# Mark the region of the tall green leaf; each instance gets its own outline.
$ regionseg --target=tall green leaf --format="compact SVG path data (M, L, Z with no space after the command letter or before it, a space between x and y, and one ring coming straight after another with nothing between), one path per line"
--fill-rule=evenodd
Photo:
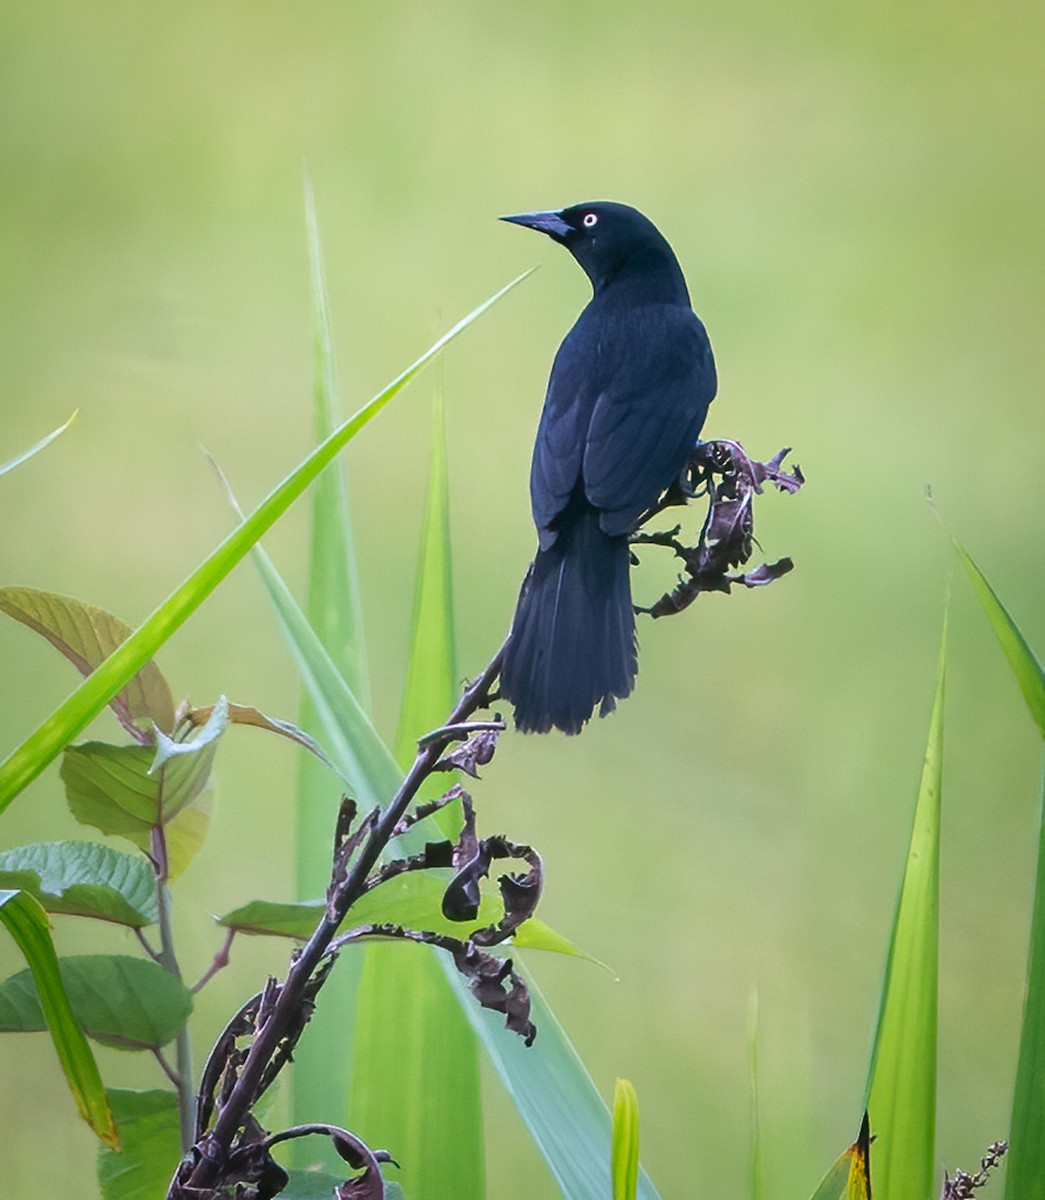
M27 961L39 999L39 1005L67 1081L81 1116L104 1143L115 1148L119 1147L119 1139L97 1066L85 1036L74 1016L63 982L51 937L48 915L33 897L21 890L2 890L0 894L0 921L12 936Z
M613 1116L612 1159L613 1200L635 1200L636 1195L639 1163L639 1112L636 1092L629 1080L617 1079L615 1086Z
M988 618L1022 693L1028 709L1040 732L1045 738L1045 669L1037 658L1020 630L977 565L960 544L955 543L955 548ZM1011 1164L1008 1170L1011 1177Z
M70 426L80 410L75 410L65 423L29 448L12 459L0 465L0 477L34 456L57 438Z
M347 481L340 462L321 475L312 493L307 611L309 625L366 713L371 710L370 683L350 515ZM297 1050L291 1084L293 1120L300 1124L312 1118L341 1119L346 1115L343 1080L351 1061L352 1023L348 1015L358 971L358 955L347 955L324 989L324 998ZM331 836L340 795L328 771L304 755L299 760L295 821L295 859L296 893L300 901L323 895L329 877ZM304 196L313 306L314 346L313 418L316 442L324 441L341 420L320 239L311 184L306 176ZM317 729L319 719L310 691L303 688L299 715L302 728ZM297 1139L289 1149L294 1162L303 1166L315 1159L318 1147ZM337 1162L332 1146L322 1144L319 1155L332 1167Z
M760 1095L761 1088L760 1069L760 1037L759 1004L757 990L753 990L749 1002L748 1035L751 1101L750 1200L764 1200L765 1194L762 1171Z
M400 1179L410 1200L480 1200L484 1193L484 1156L478 1054L475 1038L434 954L410 947L376 944L367 947L355 1007L355 1051L349 1098L350 1121L370 1143L393 1147L402 1168ZM404 771L414 761L417 737L442 722L456 700L457 674L454 655L448 477L441 391L437 393L428 495L415 592L412 641L395 756Z
M1029 947L1023 1020L1010 1126L1010 1142L1005 1193L1007 1200L1021 1200L1025 1197L1045 1195L1045 1008L1045 750L1043 746L1038 855ZM1014 674L1030 713L1045 738L1045 671L1017 625L969 554L957 543L956 549Z
M517 1036L504 1030L502 1018L480 1010L451 964L442 956L438 961L550 1169L569 1200L604 1200L609 1193L611 1124L609 1111L570 1041L530 978L533 1019L540 1030L534 1047L526 1048ZM366 803L390 798L402 777L396 761L375 730L269 559L259 548L256 560L302 679L317 705L324 742L341 771L352 781L354 794ZM657 1200L657 1191L640 1167L638 1200Z
M0 764L0 812L39 774L155 654L161 645L179 628L344 447L440 351L528 275L527 271L471 312L444 335L417 360L313 450L205 560L116 650L105 659L55 711Z
M933 1185L936 1094L939 868L945 676L946 621L935 695L906 868L892 934L870 1074L867 1106L876 1138L872 1174L875 1192L892 1200L927 1200Z

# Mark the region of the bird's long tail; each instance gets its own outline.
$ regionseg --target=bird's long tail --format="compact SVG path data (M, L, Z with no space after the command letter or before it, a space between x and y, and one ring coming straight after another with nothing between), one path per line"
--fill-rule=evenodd
M632 691L637 670L635 621L630 592L629 549L626 537L608 537L599 526L599 512L586 504L565 523L552 547L539 551L523 583L501 674L502 694L514 704L516 725L523 732L546 732L554 726L569 734L577 734L599 704L603 716Z

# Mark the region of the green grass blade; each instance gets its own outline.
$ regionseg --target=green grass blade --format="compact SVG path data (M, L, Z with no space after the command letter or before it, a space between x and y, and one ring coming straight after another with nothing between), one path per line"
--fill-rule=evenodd
M975 562L960 544L954 543L957 554L964 567L1009 663L1029 710L1041 733L1045 738L1045 669L1035 655L1020 630Z
M933 707L906 868L892 935L869 1081L868 1104L872 1129L876 1135L873 1175L875 1193L896 1200L926 1200L933 1188L936 1091L939 871L942 760L943 754L946 621Z
M440 380L437 384L429 484L413 606L411 649L395 747L396 759L405 771L413 761L419 736L440 724L456 701L458 682L454 637L448 473L443 395ZM454 815L446 825L456 834Z
M572 1043L548 1005L528 968L524 973L531 996L531 1016L539 1032L533 1046L527 1049L519 1037L505 1030L501 1016L476 1007L450 963L444 959L440 963L461 999L466 1013L511 1098L566 1200L604 1200L612 1194L611 1168L612 1126L610 1113ZM657 1191L640 1164L636 1193L638 1200L660 1200ZM518 970L523 954L512 954Z
M760 1036L758 990L753 990L750 997L748 1021L748 1036L751 1108L750 1192L752 1200L764 1200L765 1193L763 1184L760 1109Z
M321 475L312 494L311 542L307 612L312 625L366 712L371 710L370 680L359 585L345 472L340 463ZM305 203L315 327L314 423L317 442L321 443L337 428L341 420L330 328L330 318L318 230L311 187L306 178Z
M540 1029L534 1047L527 1049L516 1035L506 1032L501 1017L480 1010L450 963L441 957L437 960L450 981L464 1012L478 1035L552 1173L570 1200L606 1200L610 1187L611 1122L609 1112L573 1046L531 979L534 1020ZM317 705L323 729L322 741L359 796L389 798L402 776L397 763L375 731L270 561L258 549L257 562L266 564L262 576L277 607L283 629L305 683ZM658 1193L640 1166L638 1200L658 1200Z
M367 715L371 707L370 682L346 477L341 462L321 474L312 493L307 611L308 624ZM309 1032L296 1050L291 1085L291 1106L295 1124L318 1118L340 1121L345 1116L343 1079L352 1056L352 1022L347 1017L358 976L358 955L348 955L325 986L324 1003L318 1007ZM329 877L331 836L338 800L329 772L309 756L300 756L295 813L295 876L297 899L323 896ZM313 417L317 444L330 435L341 419L320 239L311 184L306 176L304 194L314 319L314 356ZM321 724L309 689L303 689L299 717L302 728L315 729ZM303 1167L316 1158L317 1147L296 1139L290 1150L293 1161ZM331 1166L337 1165L333 1147L324 1145L319 1156ZM345 1064L342 1070L332 1069L332 1064Z
M81 1115L103 1142L118 1149L119 1141L115 1124L95 1060L85 1037L73 1014L61 977L58 961L51 938L49 921L46 912L32 896L21 890L0 891L0 921L9 931L28 963L48 1029L62 1068Z
M1045 753L1043 749L1042 782L1037 873L1033 903L1024 1010L1010 1127L1010 1140L1005 1193L1007 1200L1020 1200L1028 1196L1045 1195L1045 1077ZM1022 633L982 572L960 544L954 546L1008 661L1029 710L1041 733L1045 738L1045 671Z
M370 1143L393 1147L403 1171L396 1177L411 1200L481 1200L485 1192L483 1130L477 1041L434 954L410 952L413 948L376 944L366 947L363 971L356 999L355 1052L349 1099L350 1124ZM411 647L395 755L404 771L414 760L418 736L441 723L456 700L458 678L454 653L448 477L441 387L437 391L429 486L415 591ZM455 835L456 816L444 811L438 814ZM445 783L435 777L435 795Z
M14 458L0 465L0 476L2 476L20 465L40 452L61 435L72 423L78 414L79 410L75 410L65 423L53 431L48 435Z
M409 367L313 450L269 495L139 627L37 729L0 764L0 812L74 739L211 593L352 438L447 345L531 272L526 272L507 285L456 324Z
M639 1112L636 1092L630 1081L617 1078L615 1086L613 1116L612 1155L612 1168L613 1200L635 1200L636 1195L639 1163Z
M1010 1144L1006 1180L1005 1200L1020 1200L1024 1197L1045 1195L1045 1137L1041 1134L1045 1126L1045 750L1043 750L1037 877L1033 904L1025 1002L1010 1127Z

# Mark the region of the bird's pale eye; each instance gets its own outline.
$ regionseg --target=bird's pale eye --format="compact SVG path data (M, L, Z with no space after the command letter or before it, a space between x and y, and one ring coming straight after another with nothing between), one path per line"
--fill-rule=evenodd
M583 218L583 225L587 228L592 228L598 223L598 216L594 213L587 213Z

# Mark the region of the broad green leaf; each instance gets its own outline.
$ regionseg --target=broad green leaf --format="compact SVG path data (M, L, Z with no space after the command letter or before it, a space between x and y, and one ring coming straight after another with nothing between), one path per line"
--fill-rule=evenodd
M637 1095L630 1081L618 1078L615 1085L613 1114L612 1163L613 1200L635 1200L639 1165L639 1115Z
M366 714L371 708L369 672L350 515L347 482L342 460L320 476L312 494L307 612L310 626ZM317 1008L308 1035L297 1047L292 1078L292 1114L300 1123L315 1113L346 1115L343 1080L351 1060L352 1022L346 1018L361 962L361 955L346 956L324 988L324 1003ZM298 900L323 893L329 877L331 832L339 799L329 776L315 761L304 756L299 760L295 820L295 880ZM305 178L305 207L314 316L314 424L317 443L325 439L341 420L319 232L310 182ZM319 729L321 725L309 690L302 689L299 714L302 728ZM315 1152L315 1140L294 1142L290 1150L293 1161L304 1165ZM324 1160L333 1164L336 1156L332 1147L325 1148ZM344 1071L331 1070L331 1061L346 1064Z
M493 894L484 894L476 921L463 923L448 921L441 912L441 899L450 874L443 872L412 872L391 880L363 896L352 908L343 926L345 931L367 924L391 923L417 930L428 930L463 938L470 936L475 930L496 922L502 915L502 906ZM303 942L310 937L326 908L325 901L276 902L256 899L217 918L219 924L245 934L288 937ZM511 942L512 947L543 950L582 958L604 966L536 918L532 918L520 926Z
M216 746L213 740L196 754L173 759L155 773L150 773L158 751L148 747L118 746L100 742L87 742L65 748L61 772L70 810L80 823L92 825L105 833L125 837L144 850L149 850L152 830L171 821L198 797L207 783Z
M4 810L128 683L151 660L162 645L202 603L353 437L436 355L531 272L524 273L462 319L401 374L311 452L204 561L45 721L0 764L0 811Z
M97 1175L102 1200L158 1200L166 1194L169 1183L181 1157L177 1096L173 1092L165 1090L135 1091L110 1088L108 1094L123 1145L123 1151L100 1150L97 1165Z
M1029 710L1041 733L1045 738L1045 669L1037 658L1020 630L975 562L959 543L953 544L1004 652ZM1012 1176L1011 1164L1007 1173Z
M2 890L0 894L0 923L6 927L27 961L45 1028L49 1030L52 1042L80 1114L101 1140L114 1148L119 1145L119 1139L94 1057L70 1005L51 938L48 917L34 897L21 890Z
M1005 1197L1009 1200L1021 1200L1025 1197L1045 1195L1045 1137L1041 1134L1045 1126L1045 749L1043 751L1038 853L1023 1019L1010 1127Z
M75 1019L89 1036L110 1047L129 1050L158 1049L174 1038L192 1012L192 994L177 978L153 961L120 955L67 956L60 961L61 978ZM36 1032L47 1028L39 991L31 971L22 971L0 983L0 1032Z
M941 645L937 684L908 857L891 940L870 1073L867 1106L876 1136L873 1176L875 1192L892 1200L925 1200L933 1187L936 1092L939 860L944 719L945 645Z
M42 636L65 655L84 676L88 676L132 634L131 628L109 612L71 597L24 587L0 588L0 610ZM152 742L152 724L164 731L172 730L174 723L174 705L169 685L154 661L148 661L108 703L124 727L140 743Z
M253 727L277 734L305 749L327 769L319 774L327 791L332 791L329 771L336 772L336 768L320 744L309 734L292 722L269 716L255 707L226 702L225 706L229 724ZM202 726L208 723L214 711L214 706L189 709L184 718L194 726ZM327 856L329 860L329 846Z
M0 853L0 888L23 888L34 896L48 912L85 916L134 927L147 926L157 920L154 873L143 858L121 853L97 843L67 840L24 845Z
M433 953L404 953L400 946L372 945L367 947L355 1003L354 1058L349 1097L350 1121L365 1139L393 1147L403 1167L401 1181L411 1200L482 1200L485 1170L478 1048L472 1031ZM404 772L414 762L418 737L444 721L456 701L458 680L454 653L448 475L441 390L438 386L426 511L415 588L410 654L395 755ZM458 805L429 819L455 837L459 828ZM437 795L446 783L437 776L420 795ZM443 891L437 877L420 877L426 889ZM402 841L416 849L420 831ZM461 927L439 920L459 937ZM485 923L499 916L496 903ZM395 882L379 887L373 897Z
M0 477L34 456L61 435L72 423L78 414L78 408L72 414L65 423L23 452L12 459L0 465Z

